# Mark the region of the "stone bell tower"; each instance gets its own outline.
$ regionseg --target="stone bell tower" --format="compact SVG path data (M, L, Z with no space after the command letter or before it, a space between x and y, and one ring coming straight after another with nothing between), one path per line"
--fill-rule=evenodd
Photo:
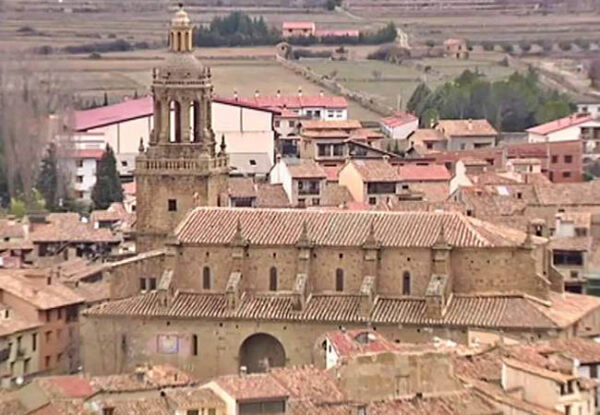
M192 53L192 26L189 18L181 5L171 21L168 55L162 65L154 69L152 87L154 107L154 123L148 148L140 147L140 152L136 160L137 202L137 250L142 252L163 246L168 236L189 210L197 206L218 206L219 196L227 187L229 165L223 144L217 154L215 138L211 125L212 86L210 69L201 64Z

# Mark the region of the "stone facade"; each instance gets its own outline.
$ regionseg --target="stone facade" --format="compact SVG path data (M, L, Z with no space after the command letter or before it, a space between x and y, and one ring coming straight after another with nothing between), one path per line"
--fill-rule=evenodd
M212 86L210 69L202 65L192 54L192 26L186 13L181 8L172 20L169 38L170 52L164 63L153 72L152 90L154 98L154 127L147 150L140 146L140 154L136 160L137 202L137 249L141 252L161 247L167 237L190 209L200 205L218 206L220 194L227 189L228 165L224 142L217 153L215 137L211 124Z

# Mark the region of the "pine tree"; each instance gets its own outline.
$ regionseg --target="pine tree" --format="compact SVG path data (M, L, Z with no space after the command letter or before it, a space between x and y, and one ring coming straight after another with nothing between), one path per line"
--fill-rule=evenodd
M116 159L113 150L108 144L106 151L98 164L96 176L96 183L92 191L92 200L96 209L105 209L109 207L112 202L123 202L123 193L120 178L116 166Z
M432 92L428 86L424 83L420 83L414 91L412 95L407 103L406 109L410 112L417 115L421 115L421 113L424 109L423 106L427 98Z
M41 168L38 177L36 187L43 197L46 202L46 207L52 211L56 210L58 202L58 171L56 151L56 147L54 143L51 143L48 148L47 152L41 163Z

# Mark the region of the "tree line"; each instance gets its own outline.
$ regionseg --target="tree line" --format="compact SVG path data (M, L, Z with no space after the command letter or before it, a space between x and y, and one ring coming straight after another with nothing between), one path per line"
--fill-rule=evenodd
M253 18L240 11L235 11L224 17L214 17L208 26L199 26L194 29L194 42L196 46L205 47L230 46L246 46L273 45L284 40L281 31L274 28L269 28L263 17ZM286 38L285 41L295 45L306 46L316 44L336 45L341 44L378 44L390 42L396 40L397 32L394 23L390 22L387 26L373 32L360 32L358 37L342 36L325 36L321 37L311 36L302 36Z
M568 96L553 90L548 90L542 87L535 71L531 70L525 73L514 72L507 80L489 82L482 73L466 70L452 82L445 83L432 91L424 82L416 88L407 104L407 110L420 117L421 126L425 128L431 127L438 119L486 119L500 131L511 132L523 131L535 125L570 115L575 110L575 106Z

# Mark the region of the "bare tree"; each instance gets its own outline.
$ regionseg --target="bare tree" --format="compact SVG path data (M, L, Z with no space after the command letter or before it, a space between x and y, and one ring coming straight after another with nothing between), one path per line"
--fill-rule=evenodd
M9 195L13 197L22 193L26 194L34 187L40 162L46 150L48 143L60 135L63 123L72 112L72 97L66 85L52 69L52 65L38 60L31 56L20 55L4 55L0 65L0 135L2 166L6 178Z

